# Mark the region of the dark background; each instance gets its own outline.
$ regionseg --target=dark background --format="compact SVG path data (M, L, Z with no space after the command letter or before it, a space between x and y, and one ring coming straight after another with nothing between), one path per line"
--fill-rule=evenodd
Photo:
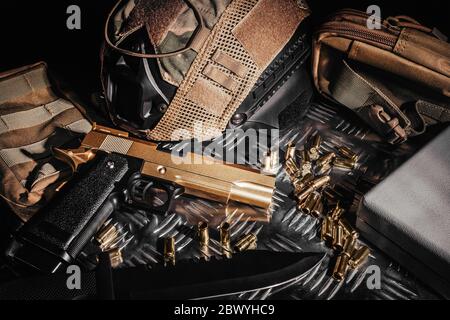
M0 8L1 51L0 72L42 60L46 61L54 71L61 75L80 92L87 96L99 88L99 51L103 38L103 26L106 15L117 0L36 0L34 1L1 1ZM449 36L450 2L445 0L430 0L418 2L413 1L341 0L309 0L308 2L313 11L313 21L315 25L328 14L340 8L351 7L365 11L369 5L375 4L381 7L383 17L402 14L410 15L426 25L432 27L436 27ZM82 29L70 31L66 27L66 8L72 4L80 5L82 16Z

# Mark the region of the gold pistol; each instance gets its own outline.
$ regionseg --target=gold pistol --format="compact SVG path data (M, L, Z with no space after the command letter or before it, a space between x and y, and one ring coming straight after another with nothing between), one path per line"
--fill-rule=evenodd
M258 208L268 215L272 202L272 198L275 186L275 177L263 174L258 171L244 166L228 164L200 155L192 153L186 153L181 157L166 151L158 150L158 144L129 137L128 133L94 124L93 130L85 136L80 149L71 151L55 149L54 153L57 158L67 163L76 171L81 164L91 161L99 150L103 152L119 154L140 160L140 176L151 181L157 182L157 186L169 185L178 189L177 196L181 194L218 202L227 205L233 203L243 204ZM141 200L145 202L146 196L142 196ZM179 161L188 159L190 161Z

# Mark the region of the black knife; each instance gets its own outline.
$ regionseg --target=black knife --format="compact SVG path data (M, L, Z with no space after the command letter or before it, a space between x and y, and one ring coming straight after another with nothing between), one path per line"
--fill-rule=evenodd
M98 268L97 272L83 273L81 280L82 290L68 290L66 284L68 275L64 273L26 279L22 279L0 286L0 299L52 299L104 298L122 300L136 300L195 299L218 298L244 292L259 290L285 284L298 278L310 271L320 263L325 254L317 253L280 253L257 250L234 254L231 259L221 258L194 262L190 260L178 262L176 266L166 267L162 265L157 265L152 268L142 266L112 270L103 265Z

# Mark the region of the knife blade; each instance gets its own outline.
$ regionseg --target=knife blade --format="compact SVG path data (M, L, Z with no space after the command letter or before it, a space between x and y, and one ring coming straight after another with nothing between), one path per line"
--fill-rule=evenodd
M151 268L144 265L132 268L114 269L105 270L105 266L100 266L96 272L87 272L82 274L82 290L69 290L66 283L68 278L67 274L61 273L25 279L20 279L0 286L0 299L18 299L25 300L48 299L77 299L89 297L100 297L121 300L170 300L220 298L238 293L259 290L282 285L301 277L318 265L326 254L319 253L302 253L274 252L254 250L235 254L230 260L225 258L196 261L191 260L181 261L175 266L165 267L159 264ZM109 292L103 292L107 287Z

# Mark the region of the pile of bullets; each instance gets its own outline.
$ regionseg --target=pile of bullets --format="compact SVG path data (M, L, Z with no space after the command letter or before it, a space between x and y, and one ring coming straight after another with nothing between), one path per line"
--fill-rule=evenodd
M325 201L323 195L330 186L332 169L337 168L347 170L355 170L358 160L358 155L345 146L338 147L337 152L321 154L322 137L316 133L306 144L300 152L292 142L288 144L285 155L285 169L294 187L294 196L296 200L298 212L319 218L324 216L321 231L321 239L339 255L333 271L333 277L339 281L343 280L349 268L355 269L365 262L370 253L369 248L362 246L357 248L358 233L342 217L345 211L338 202L328 214L324 214Z
M227 222L220 225L220 243L224 257L231 258L233 252L241 252L249 250L255 250L257 247L257 235L253 233L246 234L237 240L233 247L231 245L231 235L230 231L231 225ZM209 224L203 221L197 224L197 235L201 252L207 252L210 244ZM175 265L175 241L174 237L164 238L164 261L165 265Z
M339 201L334 208L330 212L322 221L321 234L321 239L339 255L333 270L333 278L341 282L345 277L349 269L355 269L362 265L367 259L371 251L367 247L358 245L357 242L359 235L345 220L341 218L345 210L339 206Z

